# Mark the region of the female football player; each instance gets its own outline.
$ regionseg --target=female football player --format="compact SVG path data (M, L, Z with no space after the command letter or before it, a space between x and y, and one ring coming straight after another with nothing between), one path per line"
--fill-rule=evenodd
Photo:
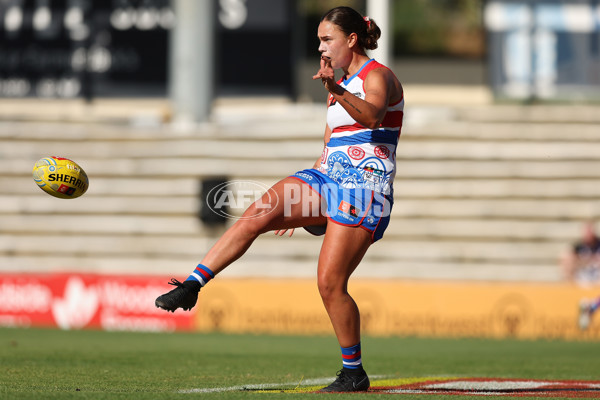
M175 289L156 298L156 306L171 311L181 308L188 310L195 306L199 290L218 273L242 256L260 234L270 231L280 234L297 227L303 227L313 234L324 235L317 268L318 289L341 348L342 366L335 381L321 391L335 392L366 391L370 383L361 361L360 317L358 308L347 289L349 279L372 243L380 239L388 225L393 201L393 181L395 174L395 154L402 124L404 103L402 86L392 71L368 56L366 50L375 49L381 33L375 22L348 7L336 7L323 16L318 28L320 67L313 79L321 81L328 94L328 110L323 153L312 168L301 171L278 182L260 200L249 207L241 218L211 248L191 275L182 283L172 279ZM341 70L343 76L336 81L334 70ZM315 197L320 198L319 204L313 204ZM270 212L265 212L265 205L269 206Z

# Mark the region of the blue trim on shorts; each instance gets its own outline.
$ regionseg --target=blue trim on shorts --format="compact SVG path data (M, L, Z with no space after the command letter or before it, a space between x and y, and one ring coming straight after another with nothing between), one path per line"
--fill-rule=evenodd
M363 188L351 189L340 187L338 183L316 169L306 169L295 173L291 176L310 186L327 204L326 215L329 220L342 225L354 227L360 227L372 233L372 241L374 242L382 238L389 222L394 197ZM315 235L321 235L325 233L324 227L307 227L306 230Z

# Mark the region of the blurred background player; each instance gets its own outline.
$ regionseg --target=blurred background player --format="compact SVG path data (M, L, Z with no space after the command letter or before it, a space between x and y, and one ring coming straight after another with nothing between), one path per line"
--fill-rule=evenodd
M321 80L328 93L328 114L324 137L325 147L321 157L312 168L299 172L276 183L261 200L261 208L253 204L246 211L243 218L237 221L208 252L201 263L183 283L173 279L171 284L177 287L156 299L156 306L172 312L181 307L186 311L195 306L199 290L222 270L243 255L260 234L270 231L280 234L297 227L314 227L308 231L325 235L318 262L318 288L341 348L343 368L338 372L336 380L321 391L339 392L366 391L370 385L368 376L362 366L360 334L360 315L357 305L347 291L348 280L373 242L381 238L388 224L393 200L393 181L395 174L395 156L402 123L404 102L402 86L391 70L367 56L366 50L376 48L381 32L375 22L348 7L337 7L327 12L322 18L318 28L320 69L312 78ZM305 213L313 208L314 191L322 197L324 204L317 198L318 213ZM288 197L291 192L302 197L292 204ZM343 77L336 82L334 69L342 69ZM272 212L264 213L265 204L271 205ZM284 201L273 202L277 197Z
M597 284L600 280L600 239L596 233L593 221L588 221L583 226L581 238L573 244L567 253L563 256L562 263L563 272L567 280L583 285ZM590 324L593 315L600 305L600 296L594 299L581 299L579 306L578 322L580 329L585 330Z
M586 299L582 299L580 303L579 320L578 319L580 329L584 330L587 329L590 324L593 315L600 306L600 296L592 300Z
M594 223L588 220L583 226L581 238L575 242L562 258L561 263L564 276L566 280L582 284L592 284L600 282L600 239L596 233Z

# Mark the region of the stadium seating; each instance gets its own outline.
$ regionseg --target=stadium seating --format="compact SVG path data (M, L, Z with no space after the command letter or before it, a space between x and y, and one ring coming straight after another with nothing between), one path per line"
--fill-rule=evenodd
M269 186L280 178L311 165L320 156L325 116L323 105L257 101L250 104L218 103L212 121L189 131L162 123L165 103L147 105L138 113L128 113L114 104L112 111L90 111L75 104L73 113L42 112L35 119L18 107L0 114L0 199L0 271L59 271L170 274L184 278L225 228L205 226L199 219L201 180L214 176L258 181ZM405 125L398 149L394 217L383 240L373 246L355 275L392 278L539 281L554 282L561 280L557 257L579 234L583 220L600 217L600 156L600 142L597 138L600 113L597 106L545 105L422 106L407 107ZM264 234L237 264L224 272L224 276L268 276L313 277L321 240L299 229L292 238ZM73 200L53 199L38 189L30 176L35 160L50 154L74 159L90 176L90 190L81 198Z

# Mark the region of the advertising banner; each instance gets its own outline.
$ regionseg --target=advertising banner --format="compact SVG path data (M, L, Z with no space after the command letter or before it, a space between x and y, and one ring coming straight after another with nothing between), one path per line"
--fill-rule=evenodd
M600 313L584 331L578 326L579 306L581 299L590 299L600 296L600 287L583 287L566 283L469 282L459 281L415 281L395 279L351 279L348 290L360 308L362 332L375 336L461 337L491 338L600 340ZM196 308L198 330L205 331L242 332L289 334L334 334L319 295L316 280L216 279L203 289Z
M110 331L190 331L231 333L332 335L333 331L319 295L316 279L298 279L218 278L201 290L196 307L190 312L178 311L171 313L155 307L154 300L160 295L172 289L166 276L99 275L95 274L0 274L0 326L29 327L54 327L62 329L100 329ZM587 329L581 329L578 322L580 300L600 297L600 287L583 288L573 284L555 283L416 281L369 279L355 279L350 282L349 291L360 308L362 332L375 336L461 337L535 339L600 340L600 314L592 319Z
M84 274L0 274L0 326L29 327L55 327L66 330L90 328L111 331L188 331L193 329L192 313L168 313L155 307L154 300L158 295L171 289L167 283L169 279L165 277L155 277L119 276Z

